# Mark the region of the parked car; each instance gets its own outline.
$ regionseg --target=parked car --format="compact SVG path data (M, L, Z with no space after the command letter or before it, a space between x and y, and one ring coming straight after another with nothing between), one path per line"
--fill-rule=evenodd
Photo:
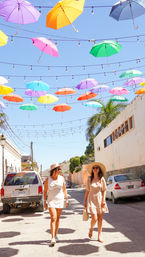
M71 188L71 182L67 180L65 182L66 188Z
M25 208L30 207L37 209L39 211L43 211L43 183L38 173L34 171L23 171L25 172L15 173L9 173L6 177L1 189L1 200L3 204L3 212L8 214L9 213L11 208L16 208L21 207Z
M107 185L106 198L111 199L113 203L117 203L117 200L120 198L133 197L137 196L144 197L145 199L145 182L140 178L134 174L117 174L119 175L109 176L109 177L107 181Z

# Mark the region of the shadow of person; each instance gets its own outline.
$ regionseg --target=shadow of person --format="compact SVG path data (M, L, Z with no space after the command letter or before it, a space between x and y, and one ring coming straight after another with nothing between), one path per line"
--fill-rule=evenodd
M14 218L10 219L2 220L2 222L15 222L22 221L24 219L22 218Z
M4 257L2 256L7 257L16 256L18 254L19 250L17 249L15 249L7 247L8 248L0 248L0 257Z
M75 232L75 230L74 229L64 228L59 228L58 233L59 234L70 234ZM46 232L51 233L50 229L49 229L47 230L46 231Z
M0 238L9 238L17 236L21 234L20 232L10 231L6 232L0 232Z
M83 244L77 243L79 244L71 244L64 246L62 246L58 248L58 252L72 256L74 255L78 256L79 255L83 255L81 256L87 255L98 252L98 249L100 249L96 246L95 246L88 244ZM79 240L78 241L79 243Z

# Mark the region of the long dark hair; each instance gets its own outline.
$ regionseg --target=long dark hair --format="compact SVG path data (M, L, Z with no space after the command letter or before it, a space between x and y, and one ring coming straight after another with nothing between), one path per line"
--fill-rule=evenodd
M100 169L99 170L98 175L100 181L103 176L103 173L101 167L99 166L94 166ZM91 184L94 178L94 175L93 168L92 166L92 170L90 178L91 180Z
M53 176L54 170L55 172L57 168L55 168L50 171L50 176Z

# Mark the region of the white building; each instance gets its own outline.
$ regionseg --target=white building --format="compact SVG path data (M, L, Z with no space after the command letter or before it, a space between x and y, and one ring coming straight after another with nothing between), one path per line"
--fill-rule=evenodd
M4 177L6 176L8 172L20 172L21 170L21 155L19 151L13 143L7 138L6 139L4 143L4 145L2 148L1 141L0 139L0 186L1 186L3 175L3 164L4 166Z
M108 175L115 173L131 172L135 172L140 175L145 173L145 95L139 95L114 119L111 123L96 136L94 140L95 156L95 161L101 162L105 165L107 169Z

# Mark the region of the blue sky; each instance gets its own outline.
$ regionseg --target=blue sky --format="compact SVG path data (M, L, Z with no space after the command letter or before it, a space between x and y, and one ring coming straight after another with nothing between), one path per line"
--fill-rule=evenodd
M23 111L19 109L20 104L10 104L4 101L7 106L5 110L8 117L8 121L15 134L9 131L6 133L18 147L23 154L30 154L30 142L33 141L34 145L34 158L39 164L42 164L43 169L49 168L50 163L61 162L77 155L82 156L88 143L85 138L87 118L96 113L95 110L85 107L84 103L77 101L78 96L86 91L78 91L76 95L65 97L59 97L59 103L67 103L73 108L69 111L64 113L57 113L52 110L54 105L44 106L38 103L36 98L32 99L25 96L25 84L33 80L39 80L41 75L43 81L48 83L50 87L49 93L54 94L58 88L69 87L74 87L83 79L87 78L89 73L95 74L89 76L96 79L101 84L113 81L115 82L107 84L111 87L122 86L125 80L119 80L119 76L122 72L131 68L138 69L144 73L144 67L138 68L144 65L144 59L139 63L134 62L120 63L126 60L141 58L145 56L145 37L141 37L130 39L118 40L119 37L135 36L140 35L145 33L144 26L145 14L134 21L139 28L135 31L131 20L118 22L109 17L110 8L99 8L94 8L94 15L91 15L91 8L85 8L83 14L79 16L73 24L80 31L77 33L73 30L71 25L58 30L55 30L45 27L47 13L51 9L41 8L42 13L38 22L33 24L19 26L19 32L17 36L21 36L24 38L19 38L13 37L13 44L11 41L12 37L9 36L9 40L7 45L0 48L0 62L4 62L29 65L28 66L8 65L0 63L0 75L13 75L14 77L10 76L8 85L14 88L14 92L24 97L24 103L33 103L38 104L39 109L33 112ZM96 58L89 54L89 52L94 44L93 42L89 42L90 39L109 39L111 38L116 39L123 47L119 54L113 56L108 58ZM57 45L59 52L59 58L53 57L44 53L38 65L37 61L41 52L32 43L31 38L43 36L51 40L55 43L57 38L68 39L77 39L77 41L66 41L64 42L57 40ZM0 18L0 28L6 35L14 35L16 30L16 24L9 23ZM111 6L117 1L113 0L86 0L85 6L101 5L103 6L107 5ZM58 1L34 0L29 1L34 5L52 6ZM134 91L128 87L130 94L126 97L131 101L134 97ZM80 65L81 67L68 68L67 73L64 67L55 68L51 66L75 66ZM101 94L96 98L103 98L106 102L110 96L109 94ZM92 67L82 68L86 65L99 65ZM81 39L88 39L88 42L81 41ZM110 65L114 62L119 62L115 65ZM107 64L102 69L101 64ZM80 76L76 76L76 74L84 74ZM44 76L55 76L45 78ZM46 66L43 69L40 65ZM18 79L18 75L23 76ZM31 78L26 76L34 76ZM37 67L32 66L37 64Z

